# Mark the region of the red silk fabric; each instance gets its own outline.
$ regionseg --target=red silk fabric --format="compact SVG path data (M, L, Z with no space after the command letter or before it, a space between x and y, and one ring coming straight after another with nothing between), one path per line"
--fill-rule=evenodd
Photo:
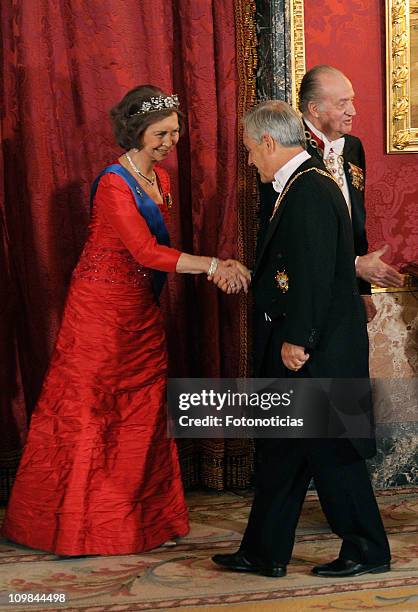
M178 0L172 3L165 0L73 0L32 2L7 0L0 5L3 48L2 119L4 166L4 202L1 210L8 238L3 241L7 265L2 268L6 300L2 302L1 337L5 337L0 356L6 373L2 393L2 448L11 452L20 446L25 433L24 406L29 413L36 401L60 323L69 278L79 256L86 235L90 185L96 174L119 154L111 130L107 112L129 88L141 83L155 83L168 93L177 92L186 118L186 131L177 151L166 164L174 186L170 231L173 245L185 251L208 255L235 256L237 241L236 159L236 109L237 81L233 0ZM238 355L238 304L235 298L224 298L205 278L177 277L170 279L165 304L169 347L175 345L175 374L211 376L236 374Z

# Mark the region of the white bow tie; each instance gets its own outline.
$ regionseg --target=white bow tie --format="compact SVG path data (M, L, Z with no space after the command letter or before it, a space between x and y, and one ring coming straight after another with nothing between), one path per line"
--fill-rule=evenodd
M335 154L338 155L342 155L344 147L345 141L345 139L346 138L342 137L338 139L333 141L328 141L324 142L324 156L325 160L328 157L331 150L332 149Z

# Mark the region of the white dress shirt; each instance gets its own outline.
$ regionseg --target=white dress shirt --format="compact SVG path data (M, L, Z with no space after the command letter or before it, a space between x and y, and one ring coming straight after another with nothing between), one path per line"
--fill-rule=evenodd
M297 169L302 163L311 157L308 152L305 150L296 155L280 168L274 175L273 187L276 192L280 194L291 176Z

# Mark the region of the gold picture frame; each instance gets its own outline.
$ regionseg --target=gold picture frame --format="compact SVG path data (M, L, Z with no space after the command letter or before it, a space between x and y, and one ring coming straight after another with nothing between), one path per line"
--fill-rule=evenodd
M418 0L386 0L386 65L387 81L386 85L387 99L387 153L418 153Z
M292 95L292 106L298 111L298 93L302 79L306 71L305 54L305 42L304 19L304 0L290 0L290 21L291 43L291 55Z

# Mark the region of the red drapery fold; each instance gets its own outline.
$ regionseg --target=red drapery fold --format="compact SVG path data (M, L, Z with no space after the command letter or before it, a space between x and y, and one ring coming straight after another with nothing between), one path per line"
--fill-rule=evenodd
M28 414L36 401L56 336L70 276L85 239L90 183L97 173L120 154L111 133L107 110L130 88L141 83L153 83L168 92L178 92L188 125L177 154L167 164L173 183L172 244L188 252L225 257L237 255L237 75L233 0L89 0L40 0L36 2L6 0L0 4L3 60L1 81L3 149L2 161L4 200L2 204L3 232L2 290L1 357L4 363L2 382L2 446L9 458L18 450L25 435L24 404ZM169 345L174 356L172 374L202 376L237 375L239 352L239 300L222 296L203 278L171 278L165 298Z

